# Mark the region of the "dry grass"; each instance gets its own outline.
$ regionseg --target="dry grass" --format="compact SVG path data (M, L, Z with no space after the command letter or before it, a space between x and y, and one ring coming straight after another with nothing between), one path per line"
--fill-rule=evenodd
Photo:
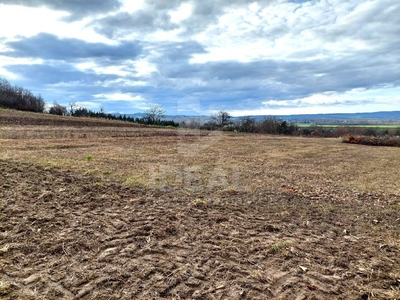
M90 118L84 117L80 118L68 116L60 116L43 113L28 112L9 109L0 108L0 124L5 125L10 125L12 126L17 125L30 126L28 125L51 126L70 126L97 127L102 126L125 127L141 127L140 125L133 123L114 120L103 119L97 118Z
M1 157L35 162L47 167L69 168L104 178L109 177L117 180L122 183L156 189L180 189L190 193L216 189L233 192L285 186L300 193L316 192L321 194L325 190L332 188L337 190L337 194L344 193L383 193L388 194L400 192L399 149L370 147L350 144L342 144L340 139L312 139L297 137L288 137L211 132L158 128L143 128L124 122L83 118L63 117L1 109L0 116L0 136ZM20 125L26 123L41 123L44 119L57 126ZM93 158L89 161L85 160L88 155Z
M339 193L375 193L396 194L400 193L400 171L398 167L400 150L393 148L379 148L356 145L342 144L340 139L312 139L297 137L208 133L195 136L188 136L186 131L151 129L140 131L125 128L120 131L128 135L138 133L138 137L116 137L58 138L40 139L30 138L1 140L1 158L31 161L47 167L58 167L72 169L104 178L108 177L130 185L156 189L179 189L190 193L198 191L201 198L201 191L215 190L252 191L269 187L279 187L284 186L302 193L323 193L324 190L335 189ZM108 126L95 130L107 136L114 130ZM82 134L89 136L93 133L93 129L80 129ZM12 134L7 126L2 135ZM93 158L89 161L85 158L89 155ZM38 133L43 128L37 128ZM34 126L29 129L35 131Z

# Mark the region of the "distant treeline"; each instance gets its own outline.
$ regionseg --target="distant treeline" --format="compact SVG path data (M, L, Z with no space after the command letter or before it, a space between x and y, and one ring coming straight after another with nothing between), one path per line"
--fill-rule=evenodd
M191 120L184 122L182 122L181 127L196 129L230 131L252 133L267 134L290 135L296 135L300 133L300 128L295 124L273 117L267 117L260 121L250 117L243 117L238 121L234 122L229 114L223 110L210 117L209 121L203 124L195 117Z
M180 127L196 129L231 131L251 133L324 137L342 137L347 135L356 136L382 137L393 136L400 136L400 128L381 128L341 126L335 127L314 126L305 128L301 128L294 123L283 120L273 117L267 117L261 120L246 116L235 122L232 121L232 118L227 111L220 111L210 117L209 121L205 123L200 122L200 119L195 117L188 121L180 123L170 120L165 120L161 119L165 116L165 110L161 107L154 105L148 109L142 118L123 115L106 114L102 108L98 112L85 108L79 106L73 103L68 108L55 102L50 107L46 112L46 103L40 95L34 96L32 92L19 86L13 86L5 79L0 76L0 107L25 111L29 111L43 113L47 112L51 114L67 116L98 118L131 122L148 125ZM366 139L369 144L378 143L376 139L372 140ZM360 139L350 139L351 144L362 140Z
M319 137L342 137L348 135L348 134L360 136L384 137L391 136L400 136L400 127L396 128L383 128L378 126L375 128L367 126L363 127L346 126L328 127L321 126L299 127L297 124L274 117L266 117L262 120L246 116L234 122L228 113L224 111L220 111L211 117L209 121L204 124L200 122L200 119L195 117L188 121L182 122L181 127L196 129L214 130L231 131L251 133L285 135Z
M24 88L14 85L16 86L11 85L5 78L0 77L0 107L14 109L24 111L28 111L42 113L46 113L46 103L39 93L37 97L30 91ZM123 115L116 116L116 115L105 113L103 109L98 112L90 110L86 108L80 107L71 103L69 109L66 107L55 102L49 109L47 113L58 115L80 117L103 118L103 119L118 120L129 122L133 122L141 124L163 126L169 126L178 127L180 124L170 120L162 120L153 116L146 116L142 118L134 118L129 116Z
M112 120L118 120L128 122L143 124L148 125L165 126L169 126L178 127L180 124L171 120L161 120L160 118L156 118L148 116L145 116L141 118L134 118L130 116L122 115L117 116L112 114L106 114L102 108L97 112L71 104L69 110L65 107L58 104L54 104L51 108L58 108L52 113L50 108L50 113L61 115L68 115L76 117L81 117L100 118Z
M12 85L4 78L0 77L0 106L3 107L8 108L25 111L39 112L43 113L45 109L46 104L44 100L39 93L37 97L30 91L21 87Z

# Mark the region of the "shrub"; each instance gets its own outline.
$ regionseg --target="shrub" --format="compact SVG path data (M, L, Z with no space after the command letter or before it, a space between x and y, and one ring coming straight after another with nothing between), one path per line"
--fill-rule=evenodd
M49 112L50 114L59 115L66 115L67 113L67 109L66 107L59 104L55 102L51 108L50 108Z
M400 138L398 137L380 136L382 137L370 136L354 136L350 134L348 134L343 138L342 142L345 143L358 144L374 146L383 146L396 147L400 147Z

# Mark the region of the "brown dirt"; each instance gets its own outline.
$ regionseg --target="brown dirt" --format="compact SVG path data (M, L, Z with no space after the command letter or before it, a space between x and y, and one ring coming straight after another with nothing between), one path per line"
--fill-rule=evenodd
M112 121L98 124L96 120L51 116L0 110L0 217L0 299L311 299L400 299L400 149L343 144L336 139L311 139L150 128L121 127Z
M36 164L14 159L1 159L0 164L0 299L285 299L400 299L400 234L399 229L400 199L397 195L359 193L350 200L341 198L331 190L322 194L304 193L295 188L282 184L280 188L264 186L255 190L225 190L215 202L212 191L201 200L196 200L177 190L163 191L123 186L106 177L102 179L66 169L42 167Z

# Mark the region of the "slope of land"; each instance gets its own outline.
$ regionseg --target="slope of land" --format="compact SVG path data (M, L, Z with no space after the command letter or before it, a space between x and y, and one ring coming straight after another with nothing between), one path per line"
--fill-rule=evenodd
M47 127L48 135L27 137L15 135L10 139L2 138L0 142L0 299L396 299L400 298L400 194L399 149L370 147L346 144L336 139L314 139L174 130L103 127L103 132L112 131L109 135L92 135L93 128L80 129L83 135L61 136L50 133L59 131L63 126ZM31 136L43 126L3 125L4 135L11 136L13 131L29 128Z
M28 125L51 126L73 126L96 127L101 127L105 126L110 127L140 127L141 125L134 123L127 122L116 120L112 120L97 118L80 117L62 116L54 115L43 113L26 112L22 111L8 109L4 109L0 108L0 126L11 125L17 125L24 126Z

